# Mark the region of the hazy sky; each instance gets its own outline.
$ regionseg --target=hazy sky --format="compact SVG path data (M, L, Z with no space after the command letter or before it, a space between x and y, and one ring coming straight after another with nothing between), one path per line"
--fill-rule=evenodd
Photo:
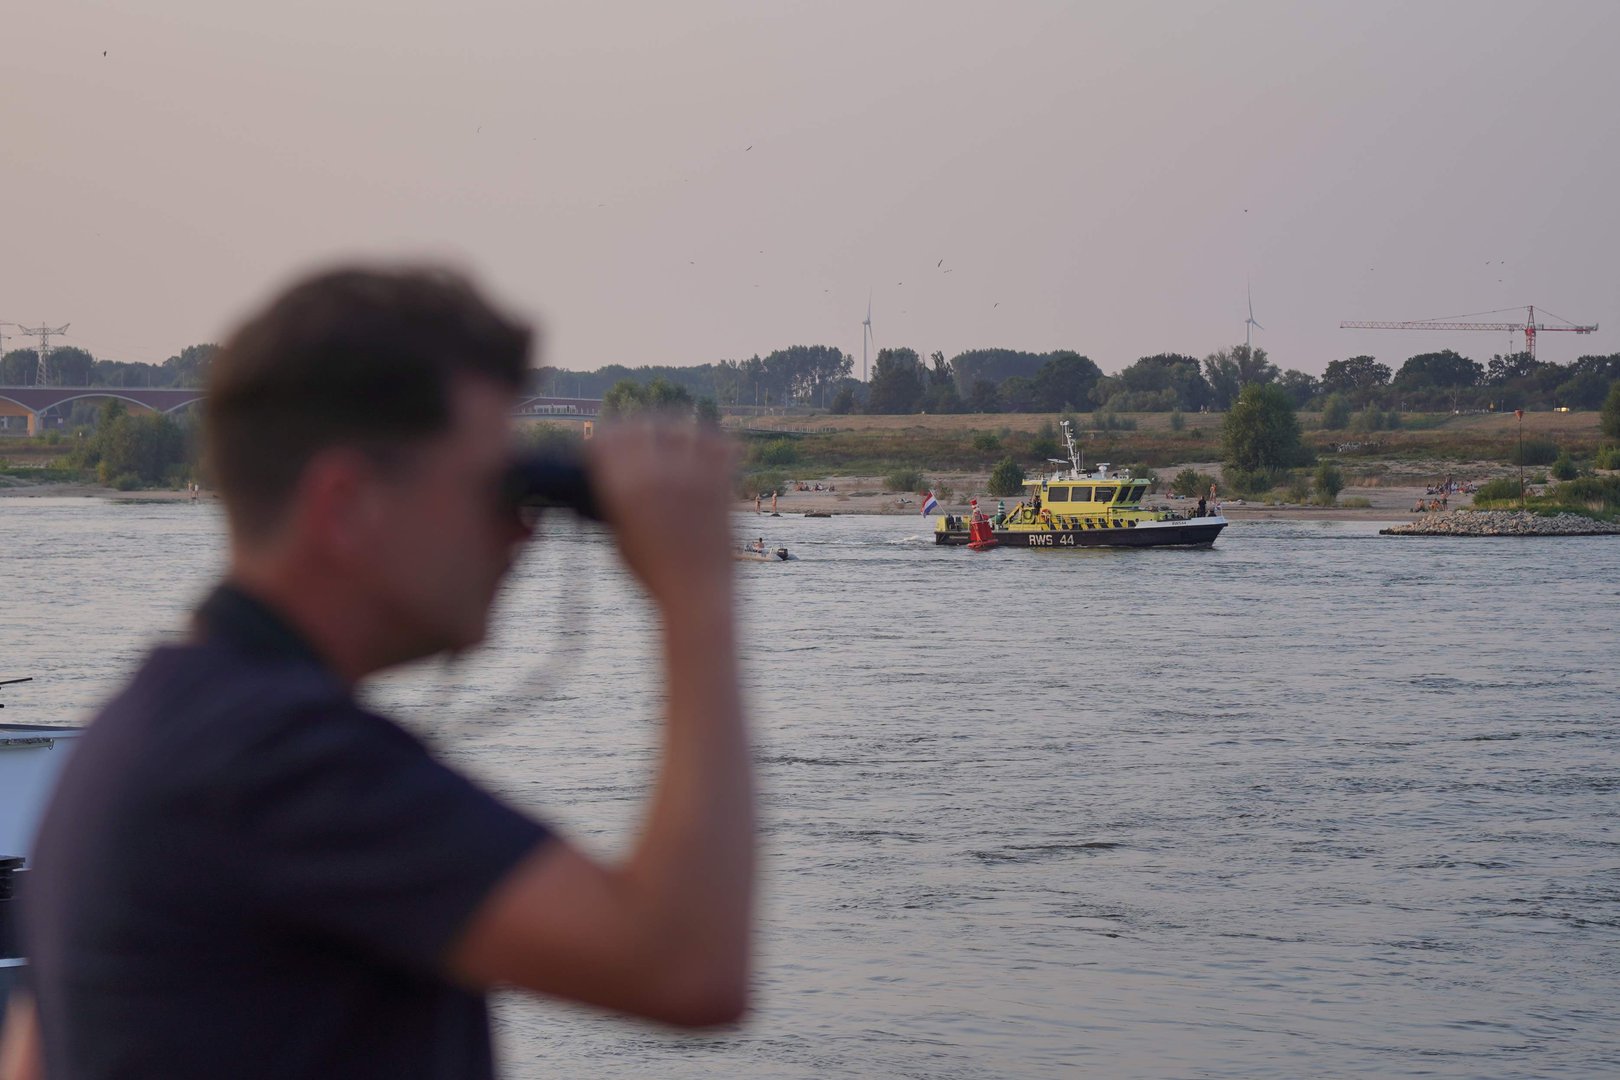
M1203 354L1243 339L1245 280L1252 281L1258 342L1280 365L1319 373L1329 360L1368 351L1395 365L1414 352L1451 347L1482 360L1509 347L1507 334L1344 331L1339 320L1441 317L1533 303L1603 330L1543 337L1543 359L1620 351L1620 2L1267 3L703 2L622 4L304 0L248 5L209 0L0 0L6 41L0 75L0 320L73 325L66 340L106 358L159 361L190 342L216 339L245 308L300 268L341 258L425 254L469 266L505 300L544 322L547 361L569 368L734 359L797 343L837 344L858 359L869 289L877 344L954 352L973 347L1076 348L1110 371L1160 350Z

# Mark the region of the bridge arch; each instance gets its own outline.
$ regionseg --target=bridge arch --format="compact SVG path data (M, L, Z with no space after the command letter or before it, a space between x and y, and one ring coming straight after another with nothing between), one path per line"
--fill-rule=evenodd
M0 387L0 415L26 417L30 434L38 434L48 413L77 401L91 399L109 399L121 401L144 412L171 415L196 404L206 396L203 389L122 387Z

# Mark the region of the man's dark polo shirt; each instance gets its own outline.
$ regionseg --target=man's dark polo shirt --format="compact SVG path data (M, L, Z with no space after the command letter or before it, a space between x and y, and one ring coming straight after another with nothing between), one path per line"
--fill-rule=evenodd
M468 1078L493 1074L485 999L445 981L444 954L491 888L547 835L543 827L510 809L432 758L421 743L391 722L363 710L299 637L265 606L226 585L200 607L196 643L157 649L81 738L46 814L23 904L48 1074L53 1080L116 1078Z

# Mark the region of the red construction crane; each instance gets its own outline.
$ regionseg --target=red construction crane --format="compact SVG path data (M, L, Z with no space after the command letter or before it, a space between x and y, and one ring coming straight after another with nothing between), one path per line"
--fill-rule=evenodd
M1523 332L1526 342L1526 350L1534 359L1536 348L1536 338L1539 332L1572 332L1587 335L1598 330L1598 324L1578 325L1554 315L1563 325L1549 325L1536 322L1534 305L1524 307L1526 314L1524 322L1484 322L1462 321L1480 316L1522 310L1516 307L1441 320L1394 321L1341 321L1341 328L1366 329L1394 329L1477 330Z

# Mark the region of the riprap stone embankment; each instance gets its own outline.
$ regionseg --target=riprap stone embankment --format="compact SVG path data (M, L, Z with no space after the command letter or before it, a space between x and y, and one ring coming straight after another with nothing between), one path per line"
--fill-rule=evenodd
M1620 534L1620 524L1600 522L1577 514L1564 513L1544 515L1526 511L1492 511L1459 510L1425 515L1410 523L1381 530L1382 535L1453 536L1574 536Z

